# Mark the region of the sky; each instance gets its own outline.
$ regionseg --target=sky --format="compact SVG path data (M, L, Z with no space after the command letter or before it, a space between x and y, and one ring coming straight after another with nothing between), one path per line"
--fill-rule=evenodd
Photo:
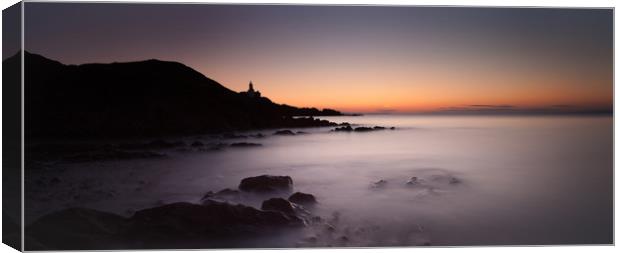
M348 112L401 112L503 110L611 110L613 101L613 13L611 9L469 8L457 7L319 6L170 4L55 3L29 3L25 3L25 49L66 64L102 63L157 59L182 62L235 91L246 90L250 79L261 93L275 102L307 107L332 108Z

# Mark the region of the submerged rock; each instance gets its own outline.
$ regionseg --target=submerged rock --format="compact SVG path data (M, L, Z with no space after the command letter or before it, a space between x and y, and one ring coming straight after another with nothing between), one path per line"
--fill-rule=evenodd
M335 128L334 131L339 132L352 132L350 131L359 132L366 132L384 130L388 128L380 126L368 127L360 127L352 128L349 124L345 125L344 126ZM396 129L393 127L389 128L392 129Z
M256 133L258 134L251 135L249 136L256 138L264 138L265 136L265 135L261 133Z
M405 183L408 185L417 185L419 182L418 178L414 176L415 177L411 177L410 180L409 180Z
M313 196L315 195L299 192L295 192L297 193L292 194L288 199L290 202L301 205L306 207L315 205L317 203L316 198Z
M338 127L334 129L334 131L339 132L348 132L353 131L353 129L350 125L346 125L342 127Z
M261 175L261 176L245 178L242 180L238 188L243 191L258 192L285 191L289 191L292 190L293 184L292 178L288 176L281 176Z
M222 138L229 139L237 139L246 138L248 137L244 135L240 135L233 133L224 133L223 135L222 133Z
M239 142L237 143L233 143L229 145L232 147L257 147L262 146L262 144L256 143L243 142Z
M169 148L185 146L186 145L183 141L171 142L166 141L162 140L156 140L149 143L147 143L147 147L150 148Z
M196 141L192 143L191 146L194 147L200 147L204 146L204 143L203 143L199 141Z
M376 130L370 127L358 127L353 130L356 132L366 132Z
M382 188L386 186L387 185L387 181L382 179L376 182L373 182L371 186L373 188Z
M449 182L449 184L457 184L461 182L460 180L454 177L452 177Z
M276 135L295 135L295 133L290 130L280 130L278 131L277 131L273 134Z

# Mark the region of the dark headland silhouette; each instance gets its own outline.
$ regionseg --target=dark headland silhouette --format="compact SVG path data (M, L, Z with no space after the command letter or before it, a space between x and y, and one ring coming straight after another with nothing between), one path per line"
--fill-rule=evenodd
M301 118L293 116L326 116L343 115L339 112L331 109L301 108L274 103L266 97L249 95L245 92L237 93L229 89L189 67L177 62L154 60L121 63L101 64L66 65L39 55L24 51L25 113L25 133L27 138L91 138L114 137L138 137L210 133L266 128L331 126L336 124L327 121L310 118ZM15 75L6 77L15 83L19 83L20 52L4 61L4 69Z

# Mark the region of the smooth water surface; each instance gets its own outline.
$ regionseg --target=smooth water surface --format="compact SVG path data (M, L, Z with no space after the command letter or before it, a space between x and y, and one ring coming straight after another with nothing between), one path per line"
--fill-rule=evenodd
M242 140L261 143L263 147L241 148L227 148L221 151L167 150L168 158L80 163L58 163L43 171L28 172L26 180L26 224L46 213L72 206L92 207L128 216L135 210L178 201L198 202L205 192L237 187L242 178L264 174L288 175L293 178L295 190L314 194L320 203L315 212L323 217L338 218L338 234L348 238L338 243L299 244L304 238L279 237L256 247L335 246L383 246L430 245L603 244L613 243L613 118L603 116L445 116L371 115L358 117L324 117L331 121L373 126L394 126L398 129L362 133L332 132L330 128L298 129L308 133L294 136L272 136L273 130L264 130L265 138ZM62 181L53 187L37 187L36 179L57 177ZM210 138L193 136L182 139L188 143L198 139L208 143ZM261 199L247 198L245 203L259 208ZM382 179L387 181L384 187L373 188L372 183ZM415 176L419 180L417 185L406 185L407 180ZM306 231L305 236L321 236L322 231Z

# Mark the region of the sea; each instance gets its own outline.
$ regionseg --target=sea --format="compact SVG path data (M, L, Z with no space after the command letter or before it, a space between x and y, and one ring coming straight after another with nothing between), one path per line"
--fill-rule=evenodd
M333 229L308 228L299 233L267 235L246 247L378 247L401 246L540 245L613 244L613 117L602 115L558 116L460 115L366 115L355 116L321 117L337 123L347 122L356 126L382 126L396 128L366 132L335 132L333 127L291 129L297 135L289 136L274 135L275 129L237 133L250 136L261 132L264 138L225 139L208 136L189 136L176 138L188 144L186 148L163 150L167 157L159 158L81 162L59 162L48 164L46 169L26 172L26 225L48 213L70 207L86 207L115 213L128 217L138 210L180 201L198 203L206 192L237 188L241 179L262 174L292 176L294 190L315 195L318 203L312 212L330 222ZM221 150L198 150L188 145L196 141L211 143L253 142L263 145L255 147L228 147ZM247 197L242 204L260 208L262 198Z

